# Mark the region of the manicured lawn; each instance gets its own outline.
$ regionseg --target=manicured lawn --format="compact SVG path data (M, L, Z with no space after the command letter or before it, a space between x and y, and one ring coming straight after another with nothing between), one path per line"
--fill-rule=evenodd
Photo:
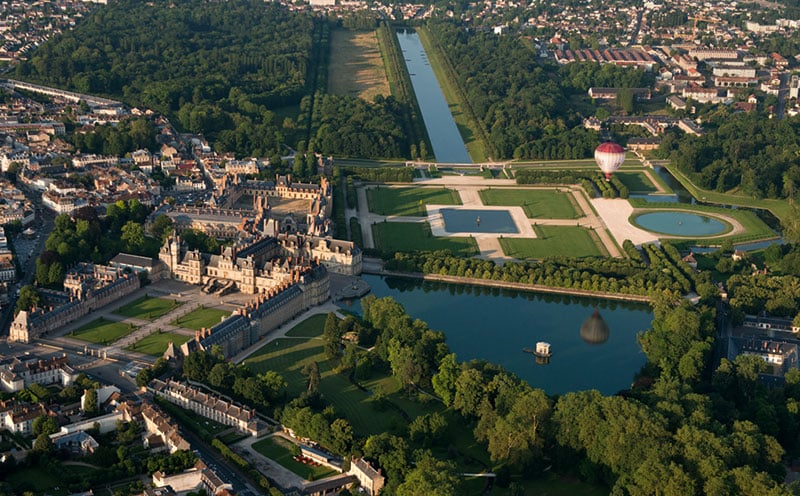
M380 187L367 189L368 204L370 212L381 215L406 216L427 216L425 204L457 205L461 204L460 198L457 192L443 188L395 188Z
M307 480L317 480L338 473L326 466L313 466L301 463L294 460L292 450L294 446L288 441L280 437L273 436L262 440L252 445L253 449L265 456L275 461L284 467L301 477Z
M562 477L556 474L548 473L538 479L528 478L522 479L512 476L512 482L517 481L524 489L524 494L543 496L605 496L609 495L609 490L601 485L593 485L582 482L574 478ZM477 481L471 482L467 481L465 495L472 495L477 496L483 494L480 490L483 486ZM511 496L511 488L500 488L496 484L488 495L493 496Z
M631 193L650 193L658 191L657 189L646 175L640 172L618 172L614 175L628 188Z
M97 344L106 344L111 343L135 331L138 327L131 324L111 321L101 318L99 318L71 332L68 336L81 340Z
M10 484L16 494L21 494L25 491L32 490L38 493L61 494L68 494L67 487L61 488L61 482L42 467L29 467L15 470L6 477L6 482ZM59 490L55 490L54 487L59 487Z
M574 219L580 216L574 206L568 193L561 192L555 189L514 189L496 188L479 191L482 203L488 206L519 206L523 208L528 218L565 219Z
M134 351L157 357L163 355L167 348L169 342L173 342L175 346L179 346L184 343L190 340L191 336L184 335L175 333L165 332L160 333L154 332L131 345L126 348L127 350Z
M359 389L344 376L333 371L334 364L325 358L322 341L318 339L305 340L294 338L277 339L265 345L243 363L257 374L271 369L283 376L287 383L287 397L295 397L307 390L307 379L300 371L305 365L314 361L318 363L322 379L319 386L319 391L351 424L358 435L363 436L396 430L406 423L399 412L391 408L379 409L380 405L372 401L371 393ZM396 380L389 376L361 382L364 387L373 391L380 389L393 399L392 395L400 389Z
M172 324L183 328L198 330L205 327L208 328L212 327L220 322L222 317L228 317L232 312L213 308L204 308L200 307L179 318L172 322Z
M145 296L137 300L119 308L113 313L129 317L147 320L154 320L168 313L182 304L174 300Z
M325 323L327 318L327 314L317 314L319 315L314 315L294 326L291 330L287 331L286 335L294 337L318 337L322 335Z
M535 239L525 238L503 238L499 240L505 254L518 259L540 259L550 256L559 255L573 257L601 256L601 252L588 230L577 226L536 226L536 230L539 237Z
M377 248L386 251L398 252L450 250L457 256L471 256L478 253L477 242L471 237L434 237L430 232L429 223L408 223L382 222L372 226L374 240Z

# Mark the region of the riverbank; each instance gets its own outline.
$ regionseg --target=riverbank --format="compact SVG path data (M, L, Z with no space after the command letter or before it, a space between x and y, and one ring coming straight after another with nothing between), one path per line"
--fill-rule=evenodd
M562 294L562 295L590 297L610 300L649 303L651 298L646 296L567 288L563 288L515 282L491 280L445 275L401 272L385 270L381 261L377 259L364 259L363 273L384 276L398 277L437 282L518 290L539 293Z

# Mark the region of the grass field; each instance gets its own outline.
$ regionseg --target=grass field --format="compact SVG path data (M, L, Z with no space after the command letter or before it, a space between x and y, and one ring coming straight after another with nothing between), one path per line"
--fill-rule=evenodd
M641 194L652 193L658 191L649 178L643 172L618 172L614 175L628 188L631 193L643 193Z
M478 253L477 242L471 237L433 237L428 223L407 223L385 222L373 224L372 229L376 248L386 251L424 251L451 250L455 255L464 256L471 256Z
M479 191L482 203L488 206L518 206L522 207L528 218L564 219L572 219L580 217L568 193L564 193L554 189L512 189L496 188Z
M318 362L322 379L319 386L319 390L327 401L331 402L335 407L351 424L358 435L363 436L396 430L405 423L400 413L392 409L380 410L378 404L372 401L372 396L354 385L344 376L333 372L333 364L325 359L322 340L316 339L305 340L294 338L276 340L265 345L243 363L257 374L271 369L283 376L287 383L287 397L295 397L306 390L306 377L300 372L307 363ZM391 396L399 390L399 385L396 380L390 377L383 377L378 379L362 382L363 387L374 390L379 389Z
M16 494L23 494L23 491L32 490L38 493L44 493L56 495L64 494L65 495L69 493L68 488L66 487L61 488L61 481L49 473L42 467L18 468L8 475L5 480L14 489Z
M138 327L131 324L111 321L101 318L99 318L69 333L70 337L97 344L106 344L111 343L135 331Z
M366 191L370 212L387 216L391 215L398 216L427 216L425 204L457 205L461 204L460 198L457 192L443 188L371 188Z
M318 337L322 335L325 323L327 318L327 314L317 314L319 315L314 315L301 322L288 331L287 331L286 336L297 337Z
M389 83L379 49L375 32L353 31L341 29L334 29L331 33L331 44L330 49L331 59L328 65L328 93L362 98L367 101L372 102L375 96L380 95L386 96L390 95Z
M290 471L307 480L317 480L335 474L337 472L325 466L312 466L301 463L294 460L292 450L293 444L281 437L274 436L254 443L252 446L257 452L275 461Z
M173 342L176 347L190 340L191 336L167 332L160 333L156 332L145 337L126 348L128 351L134 351L157 357L162 355L167 348L169 342Z
M117 309L114 313L129 317L147 320L154 320L168 313L182 304L174 300L145 296Z
M499 240L505 254L518 259L540 259L550 256L559 255L573 257L601 256L603 255L587 229L575 226L536 226L535 229L539 237L535 239L525 238L503 238Z
M172 324L183 328L198 330L204 327L210 328L219 323L222 317L226 317L230 315L230 311L221 310L213 308L206 308L200 307L173 321Z

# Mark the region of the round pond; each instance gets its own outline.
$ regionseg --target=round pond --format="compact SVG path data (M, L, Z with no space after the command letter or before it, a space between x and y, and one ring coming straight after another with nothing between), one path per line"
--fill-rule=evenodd
M710 216L681 211L661 211L641 214L632 219L633 223L646 230L658 233L677 236L711 236L726 232L730 228L727 224Z

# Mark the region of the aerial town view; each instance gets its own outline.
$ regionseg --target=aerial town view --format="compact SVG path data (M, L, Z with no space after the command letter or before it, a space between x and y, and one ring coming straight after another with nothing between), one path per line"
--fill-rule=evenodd
M800 496L800 203L800 1L729 2L591 0L399 3L333 0L93 0L23 1L0 3L0 467L0 495L566 496Z

